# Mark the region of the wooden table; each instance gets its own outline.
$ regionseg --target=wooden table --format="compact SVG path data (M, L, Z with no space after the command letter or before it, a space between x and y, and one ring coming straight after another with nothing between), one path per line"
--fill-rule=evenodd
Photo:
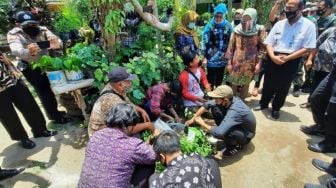
M81 92L81 89L84 88L88 87L93 86L94 80L95 79L86 79L82 80L73 82L68 82L67 84L60 86L51 86L51 88L55 95L59 95L59 94L71 92L75 99L78 106L81 110L86 122L88 122L89 118L89 113L88 115L85 111L86 107L87 107Z

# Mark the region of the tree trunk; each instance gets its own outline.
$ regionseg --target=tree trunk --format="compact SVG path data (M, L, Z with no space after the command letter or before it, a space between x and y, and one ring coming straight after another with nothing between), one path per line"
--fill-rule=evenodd
M150 13L146 12L143 11L143 9L138 0L131 0L132 5L133 5L135 10L146 23L162 31L171 31L172 29L173 17L170 17L168 23L163 23L159 21L157 17Z

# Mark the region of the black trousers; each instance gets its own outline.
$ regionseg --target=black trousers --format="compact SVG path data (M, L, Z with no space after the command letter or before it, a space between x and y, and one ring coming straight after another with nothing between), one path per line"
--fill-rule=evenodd
M329 72L319 71L314 71L313 75L314 74L312 81L310 93L310 97L314 91L324 79L324 78L328 76Z
M34 69L34 71L29 65L25 70L21 71L27 80L34 88L41 101L44 108L49 119L52 120L57 120L61 119L62 115L62 113L58 111L57 106L57 102L55 96L50 87L50 84L48 79L47 76L38 69Z
M261 99L259 103L263 108L267 107L273 97L272 107L274 111L279 111L284 104L292 82L297 72L300 61L300 58L288 62L282 65L278 65L271 61L270 57L265 66L265 74L262 93Z
M333 70L328 76L324 78L324 80L320 83L311 96L311 108L314 120L317 124L321 126L321 128L325 129L326 133L326 138L333 138L335 142L336 140L336 70Z
M221 138L219 139L223 139L225 144L228 148L233 148L239 145L243 146L248 144L249 143L251 139L249 138L248 138L243 129L240 128L240 126L237 126L231 129ZM216 124L216 125L220 125L226 114L227 113L218 107L216 106L211 108L211 112L213 117Z
M264 77L265 71L263 68L259 73L258 76L257 81L256 79L254 88L259 88L260 87L260 83L262 79L263 75Z
M134 187L139 188L144 188L149 187L149 181L148 183L149 178L155 171L155 165L137 165L134 171L131 179L131 183Z
M217 68L211 67L207 67L207 78L212 87L216 87L221 85L224 77L224 73L225 67Z
M46 122L41 111L33 97L25 85L20 81L14 86L10 87L4 91L0 93L0 121L3 125L12 139L15 140L21 140L29 137L25 131L17 113L16 112L14 106L21 112L28 124L32 129L33 135L38 134L45 130L46 130Z

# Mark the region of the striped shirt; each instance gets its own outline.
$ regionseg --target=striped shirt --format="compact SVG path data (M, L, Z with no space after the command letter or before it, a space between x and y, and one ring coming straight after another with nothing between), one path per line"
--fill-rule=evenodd
M14 76L12 76L9 68L6 64L0 61L0 92L1 92L12 86L16 85L17 82L17 78Z

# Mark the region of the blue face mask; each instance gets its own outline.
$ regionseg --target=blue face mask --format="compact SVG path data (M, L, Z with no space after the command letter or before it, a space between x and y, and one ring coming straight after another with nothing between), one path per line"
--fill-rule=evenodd
M195 22L191 22L188 24L188 28L191 29L195 29L196 27L196 23Z

